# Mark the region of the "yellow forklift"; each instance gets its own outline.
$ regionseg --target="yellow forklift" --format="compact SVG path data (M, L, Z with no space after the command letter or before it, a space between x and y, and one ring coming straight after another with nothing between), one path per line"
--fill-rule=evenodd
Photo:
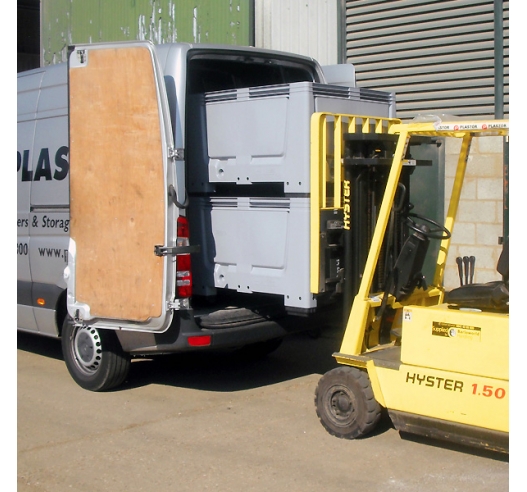
M333 115L336 127L345 129L335 140L336 163L342 145L352 150L342 151L343 169L359 162L370 164L380 159L390 159L382 197L374 223L365 261L347 319L340 352L333 354L340 366L322 375L315 392L316 413L325 429L334 436L351 439L363 437L374 430L385 408L396 430L508 454L509 430L509 303L508 278L508 235L500 239L503 247L497 266L496 281L482 284L471 284L466 273L464 285L447 292L443 287L443 279L472 139L482 136L501 136L508 142L508 120L475 121L436 121L403 123L397 120L371 122L364 116L361 130L357 123L342 125L341 117ZM461 140L458 163L449 206L444 224L415 213L412 205L404 205L404 170L412 164L408 151L412 143L456 138ZM354 220L347 215L353 208L351 191L349 176L335 168L335 181L342 181L343 197L337 196L343 210L344 228L350 229ZM386 253L393 235L391 223L397 210L406 231L396 257L387 262ZM432 280L426 279L422 272L430 241L440 241ZM311 158L319 163L324 152L314 139ZM321 224L320 214L312 210L316 228ZM473 262L465 261L460 267L473 268ZM346 259L353 255L353 247L346 251ZM324 126L318 123L322 136L326 138ZM311 242L314 249L318 247L316 238Z

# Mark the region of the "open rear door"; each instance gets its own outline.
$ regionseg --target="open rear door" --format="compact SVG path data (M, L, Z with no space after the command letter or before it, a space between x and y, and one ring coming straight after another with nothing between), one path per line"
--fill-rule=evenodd
M75 46L69 56L70 208L71 235L68 267L66 271L68 286L68 311L77 321L108 328L137 329L143 331L164 331L170 323L175 292L175 257L155 255L155 246L174 247L175 206L168 199L168 187L175 184L170 156L173 146L167 100L162 73L159 67L152 44L148 42Z

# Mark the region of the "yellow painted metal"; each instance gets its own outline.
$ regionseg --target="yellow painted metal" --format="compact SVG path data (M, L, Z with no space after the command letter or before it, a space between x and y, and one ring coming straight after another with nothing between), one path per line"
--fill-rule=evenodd
M448 122L402 123L409 135L462 138L462 142L452 193L444 226L452 233L453 231L457 212L471 144L474 137L487 136L507 136L509 131L509 120L493 120L489 121L476 120L472 121ZM451 238L441 241L433 282L434 286L439 286L443 284L444 271ZM399 127L395 125L391 129L394 134L400 133Z
M363 133L393 133L391 129L402 122L398 119L323 112L313 113L311 120L311 127L310 144L311 148L310 179L310 231L310 289L312 293L319 293L320 249L320 216L321 210L339 210L343 209L342 188L342 182L343 176L342 169L344 153L343 137L345 133L355 133L359 131ZM328 186L332 186L331 198L327 195Z
M342 187L336 184L342 183L342 163L344 154L343 151L343 136L342 131L343 119L343 115L336 115L334 123L334 147L333 170L334 194L334 201L333 205L337 204L341 205L341 195Z
M495 379L508 380L509 376L508 351L509 345L509 314L500 313L469 311L462 311L443 305L424 307L411 305L404 308L402 326L401 361L406 364L468 374L474 374Z
M473 137L471 133L467 133L463 137L461 148L459 155L457 169L446 219L445 226L452 234L454 230L455 219L461 195L462 185L464 180L470 147ZM443 239L440 245L433 282L434 285L442 285L444 276L444 272L446 264L447 254L450 245L451 237Z
M475 137L480 136L507 136L509 132L509 120L475 120L473 121L461 121L443 122L439 121L425 122L401 123L400 126L393 125L391 133L399 134L403 126L409 134L414 135L462 138L466 135L470 134Z
M310 290L314 293L318 293L319 287L318 277L319 273L320 257L320 241L319 237L320 225L320 212L322 205L322 192L320 184L321 180L321 167L324 166L326 161L324 143L324 132L326 124L325 119L319 113L312 116L311 121L311 140L310 144L311 148L310 185Z
M340 352L355 355L363 352L365 334L365 330L373 319L372 309L370 309L370 292L375 272L375 266L378 260L397 187L401 171L409 137L404 125L399 125L399 137L387 183L385 195L380 208L378 217L359 290L355 298L347 324Z
M382 389L380 396L385 407L389 409L492 430L509 432L509 380L499 380L461 373L413 366L403 364L396 370L376 366L368 370L370 380L374 379L378 380L377 388L372 385L375 397L378 398L378 388Z
M371 359L367 362L366 369L369 377L375 400L384 408L390 408L384 396L383 390L383 386L384 382L381 378L382 372L377 370L374 361ZM392 373L396 371L391 370Z

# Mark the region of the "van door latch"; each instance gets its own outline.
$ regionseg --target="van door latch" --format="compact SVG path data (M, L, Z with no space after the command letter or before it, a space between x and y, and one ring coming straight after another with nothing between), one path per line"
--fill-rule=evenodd
M154 248L154 254L157 256L165 256L183 254L197 253L201 251L200 245L184 246L169 247L165 246L155 245Z

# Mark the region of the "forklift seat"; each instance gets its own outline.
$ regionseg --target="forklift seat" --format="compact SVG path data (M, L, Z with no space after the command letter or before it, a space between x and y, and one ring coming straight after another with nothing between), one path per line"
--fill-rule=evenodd
M509 246L508 239L504 241L503 248L497 266L497 270L502 276L502 280L479 284L468 284L455 289L445 294L445 302L459 308L468 308L484 310L508 311L509 307Z

